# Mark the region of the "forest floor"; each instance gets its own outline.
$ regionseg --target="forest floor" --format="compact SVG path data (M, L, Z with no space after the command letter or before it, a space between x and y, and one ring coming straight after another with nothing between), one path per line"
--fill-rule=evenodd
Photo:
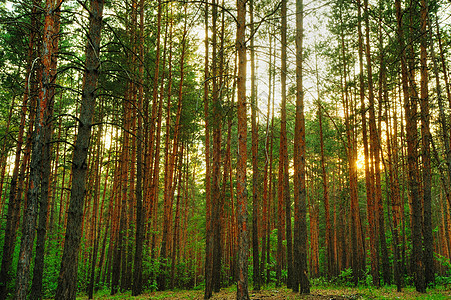
M421 294L417 292L412 288L406 288L401 292L397 292L394 286L378 288L359 287L355 288L345 287L313 287L310 295L301 295L285 288L271 288L258 291L249 290L249 295L251 300L295 300L299 299L314 300L355 300L378 299L401 299L410 300L417 299L438 300L451 299L451 289L443 287L431 289L425 294ZM118 294L114 296L103 294L99 294L95 295L94 299L124 299L147 300L167 299L178 300L191 300L203 299L203 290L191 290L187 291L175 291L153 292L147 292L137 297L133 297L128 293ZM232 300L236 299L236 289L233 287L221 290L221 292L213 294L212 300ZM87 296L76 298L80 300L86 300Z

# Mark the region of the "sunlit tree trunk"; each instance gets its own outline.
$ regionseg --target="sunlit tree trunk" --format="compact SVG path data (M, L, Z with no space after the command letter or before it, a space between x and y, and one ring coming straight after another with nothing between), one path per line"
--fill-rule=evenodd
M423 192L423 211L424 215L423 219L424 249L425 283L426 286L435 282L434 259L434 247L432 217L432 196L431 192L432 186L431 163L430 152L430 144L432 139L430 131L430 117L428 83L427 47L428 39L427 29L428 25L428 9L426 0L420 0L420 18L421 22L420 26L420 73L421 75L420 90L421 124L422 146Z
M354 283L357 284L362 275L365 266L364 247L362 237L361 223L358 199L357 172L357 167L356 163L357 159L356 138L352 126L352 118L351 111L353 107L352 99L349 94L348 79L348 67L345 53L346 47L344 36L344 29L341 28L340 36L341 48L341 58L343 63L342 92L342 97L345 113L345 122L347 141L347 153L349 180L350 200L350 206L351 222L350 227L351 249L351 265L353 272ZM343 28L343 19L342 12L340 12L340 21ZM341 251L345 251L345 246Z
M367 208L368 224L368 232L370 248L371 262L371 274L373 279L373 283L376 287L380 285L379 276L377 243L377 239L375 233L375 215L374 182L374 175L370 166L370 158L368 142L367 120L365 102L365 85L364 80L363 57L363 42L361 20L362 19L361 12L361 4L359 0L358 15L359 16L358 23L359 49L359 69L360 97L361 107L362 129L362 138L364 149L365 184L366 186Z

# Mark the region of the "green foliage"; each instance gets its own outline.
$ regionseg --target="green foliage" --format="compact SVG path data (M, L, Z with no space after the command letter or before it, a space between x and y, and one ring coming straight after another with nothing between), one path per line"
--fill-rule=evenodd
M326 287L331 285L331 281L330 281L326 278L322 276L319 277L310 279L310 283L312 287Z
M347 286L349 287L354 285L353 282L353 272L351 268L347 268L347 269L341 271L339 275L338 274L337 283L340 285Z
M54 296L57 286L59 272L61 253L61 249L59 241L55 240L49 240L46 251L48 252L44 257L44 263L43 286L43 292L44 298L49 298Z

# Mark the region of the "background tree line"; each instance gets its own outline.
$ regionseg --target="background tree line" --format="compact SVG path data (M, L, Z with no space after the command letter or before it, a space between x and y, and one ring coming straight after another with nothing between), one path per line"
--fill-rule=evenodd
M223 287L237 283L237 299L248 299L248 281L256 290L265 285L286 285L299 293L308 293L315 278L355 284L414 286L420 291L449 279L451 251L451 175L450 124L451 96L449 80L450 43L449 2L420 0L393 1L341 0L327 2L277 1L116 1L20 0L1 3L0 76L0 214L0 244L1 250L0 299L42 298L75 299L76 293L108 290L111 294L131 290L135 296L147 290L204 288L206 300Z

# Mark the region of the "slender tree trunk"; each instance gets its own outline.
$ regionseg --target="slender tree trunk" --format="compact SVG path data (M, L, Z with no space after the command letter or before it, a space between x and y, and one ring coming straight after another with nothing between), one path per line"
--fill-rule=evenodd
M296 3L296 112L294 142L294 208L294 247L293 252L294 256L293 263L294 270L292 284L293 291L303 294L310 294L310 285L308 277L307 261L308 247L307 227L306 180L306 154L305 131L304 100L303 77L303 23L304 13L302 0L297 0ZM291 222L291 215L290 218L287 222ZM284 171L288 174L288 169ZM289 238L287 233L287 239Z
M258 231L259 205L259 179L258 156L258 136L257 113L258 106L255 67L255 60L254 37L255 32L253 15L254 5L254 1L251 0L249 4L250 25L250 32L251 36L250 43L251 77L251 119L252 141L252 210L252 242L253 264L253 287L256 291L260 290L260 275Z
M204 104L205 130L205 155L206 173L205 177L206 185L206 245L205 250L206 254L205 259L205 274L206 284L204 296L205 300L211 298L213 289L213 281L212 277L213 269L213 252L212 229L212 208L211 189L210 144L210 127L209 100L208 96L209 90L208 82L209 76L209 59L208 24L208 10L209 4L206 2L205 9L205 52L204 75L204 92L203 96Z
M148 218L150 218L148 225L148 232L156 228L157 221L158 191L160 168L160 155L161 131L163 115L163 104L165 85L165 72L159 77L160 59L161 28L162 8L161 0L158 0L157 25L156 48L156 54L155 69L153 81L152 104L152 120L149 131L149 138L150 148L147 154L149 156L146 160L151 169L152 176L149 180L150 184L149 191L149 201ZM150 258L152 263L154 263L156 254L155 239L155 231L148 235L150 235L148 239L150 250ZM163 48L163 67L166 63L168 33L167 35L168 26L166 25ZM152 283L155 277L155 272L151 271L149 276ZM160 87L160 98L158 98L158 90ZM155 147L153 146L155 142Z
M364 101L365 95L364 70L363 67L363 44L361 20L361 4L359 0L358 14L359 13L358 27L359 33L359 60L360 72L359 76L360 88L360 93L362 126L364 153L365 179L367 203L368 229L371 259L371 274L373 279L373 283L376 287L380 286L378 260L379 260L377 248L377 240L375 232L376 227L375 224L375 215L374 182L374 175L370 166L370 158L368 142L367 123L365 103Z
M93 170L92 175L94 183L94 190L93 201L92 214L90 222L91 228L90 230L92 239L91 245L92 249L90 255L91 260L89 268L88 279L87 277L88 285L87 291L89 299L93 298L94 289L95 273L95 269L97 261L98 249L99 242L100 238L99 233L96 228L101 227L102 220L98 218L99 212L102 216L103 210L103 201L99 211L100 189L101 182L101 178L100 180L102 170L100 166L103 161L103 150L101 145L101 141L103 126L100 126L97 131L96 142L96 155L95 160L92 165L91 170ZM101 106L100 111L100 115L99 119L103 119L103 106Z
M421 120L422 149L423 177L423 211L424 215L423 219L424 249L425 285L432 284L435 282L434 259L434 246L432 220L432 202L431 185L432 181L430 151L430 144L432 139L430 131L430 112L429 107L428 84L427 47L427 41L428 9L426 0L420 0L420 17L421 21L420 36L420 70L421 75L420 92Z
M142 116L143 112L144 90L143 82L144 76L144 7L144 0L140 0L139 5L140 12L139 33L139 54L140 58L139 69L139 80L137 106L138 111L137 112L137 140L136 179L135 199L136 201L136 220L135 251L133 277L132 292L132 297L141 294L142 288L142 269L143 255L144 231L145 227L144 216L146 215L145 208L143 204L143 172L144 166L143 153L142 149L144 148L143 141L144 136L143 127L143 120Z
M98 240L96 244L95 244L97 248L99 245L103 226L105 228L104 233L98 265L97 277L93 278L95 275L95 268L92 269L91 280L96 280L91 283L89 283L93 286L88 288L88 296L93 297L94 290L97 291L100 281L100 277L104 260L106 244L106 240L109 232L109 228L110 224L112 207L112 200L109 202L105 218L103 217L103 213L105 204L106 194L108 183L109 176L109 172L112 161L110 160L111 158L112 149L110 148L108 151L107 166L105 172L106 176L105 176L103 189L102 202L100 210L102 212L100 218L99 222L98 235ZM96 248L94 254L99 250ZM91 293L91 287L93 290Z
M451 162L451 155L449 133L449 126L447 122L447 117L445 113L445 107L443 103L442 88L440 84L439 66L438 65L433 43L431 42L429 46L430 46L430 51L433 64L433 68L437 93L437 101L439 108L439 118L442 129L442 141L444 146L446 165L446 174L447 175L443 174L442 179L443 186L445 191L445 197L449 204L451 203L450 199L451 197L450 193L451 171L451 164L447 162ZM432 41L432 34L432 30L429 30L429 35L430 41ZM444 243L447 247L447 242L437 244L442 244ZM445 225L446 231L448 228ZM435 25L438 26L438 24Z
M237 300L250 300L248 292L248 262L249 250L248 246L247 209L247 184L246 175L247 153L247 144L246 89L246 49L245 40L246 0L237 0L237 24L236 45L239 59L238 68L237 85L238 101L237 105L238 129L238 152L237 175L237 210L238 232L238 270L237 293Z
M281 232L277 235L280 236L280 242L278 242L280 247L278 255L282 255L282 238L283 223L285 226L286 237L287 265L287 287L292 288L293 270L292 248L291 225L291 210L290 195L288 179L287 137L286 136L286 95L287 59L287 5L286 0L283 0L281 6L281 122L280 137L279 160L279 178L278 193L280 225L279 226ZM282 259L280 259L280 264L282 263Z
M273 171L273 158L274 134L273 136L274 128L274 93L275 79L275 75L273 72L272 81L272 85L273 89L271 92L271 123L269 131L270 136L269 165L269 199L268 204L267 239L268 243L267 248L267 256L266 260L269 265L271 253L270 237L271 231L271 216L275 216L272 218L276 223L276 215L275 210L276 206L274 202L276 189ZM267 267L266 278L266 282L269 286L271 279L271 268ZM272 228L276 227L273 222ZM274 46L274 54L276 50ZM273 55L274 59L275 61L275 55ZM271 206L275 207L273 210ZM276 268L279 270L277 264ZM270 69L273 70L273 68Z
M397 287L397 291L400 292L402 288L402 278L401 245L400 241L401 221L402 218L401 213L401 202L399 186L398 166L397 162L398 158L397 133L397 129L396 114L394 117L393 131L390 125L390 117L388 114L389 109L388 105L389 101L386 101L386 122L388 130L387 139L388 165L388 171L389 175L391 204L392 208L393 252L394 256L393 260L394 266L394 279ZM387 97L387 93L385 93L385 97Z
M450 109L451 107L451 90L448 78L448 72L444 53L443 48L441 34L437 16L435 17L436 24L435 24L438 43L439 49L439 53L444 83L447 97L449 104ZM446 154L448 169L448 174L450 182L451 182L451 151L448 150ZM450 133L448 144L451 144L451 135Z
M175 161L175 153L171 153L170 148L171 144L170 139L170 126L172 84L172 54L173 40L172 42L173 34L173 22L172 17L170 17L169 32L169 55L168 64L169 66L167 100L166 128L165 147L164 193L163 198L164 203L163 214L163 225L161 245L160 256L160 268L157 281L159 290L166 290L166 274L167 258L169 247L169 233L171 222L170 222L172 210L171 191L173 180L173 164ZM173 150L176 150L176 139L173 137Z
M324 149L324 143L322 119L322 109L320 105L318 109L319 124L320 142L321 160L321 164L323 187L324 206L325 212L326 230L325 235L325 239L327 255L327 262L328 278L332 278L336 274L335 269L335 255L333 237L331 220L330 219L329 189L328 180L326 169ZM320 101L320 98L317 99Z
M178 171L177 188L176 205L175 212L174 227L172 244L171 267L171 278L170 285L171 289L175 289L175 269L177 261L177 254L180 250L179 248L180 240L179 242L180 236L179 232L180 230L180 205L182 189L181 187L182 181L183 170L182 170L184 150L184 144L182 143L178 154L178 158L177 173Z
M212 182L211 198L212 206L212 215L211 224L213 233L212 240L213 244L212 275L212 287L215 292L219 292L221 285L221 258L222 254L221 247L221 224L220 220L221 200L220 188L221 158L221 139L222 115L219 85L219 80L220 72L218 64L220 60L218 53L218 43L217 30L218 32L217 19L217 2L214 0L212 8L212 29L213 33L212 40L212 72L211 76L212 84L212 111L213 149Z
M270 229L268 225L269 219L268 214L270 210L270 203L268 202L270 185L269 178L270 176L268 168L269 168L269 157L270 125L270 120L272 85L272 38L270 35L269 42L269 48L268 81L268 97L266 118L266 122L265 153L265 160L263 181L262 226L262 253L261 264L260 268L261 274L264 274L265 269L269 269L267 265L270 262L266 260L267 254L270 250L270 241L267 237ZM260 283L264 284L263 279Z

